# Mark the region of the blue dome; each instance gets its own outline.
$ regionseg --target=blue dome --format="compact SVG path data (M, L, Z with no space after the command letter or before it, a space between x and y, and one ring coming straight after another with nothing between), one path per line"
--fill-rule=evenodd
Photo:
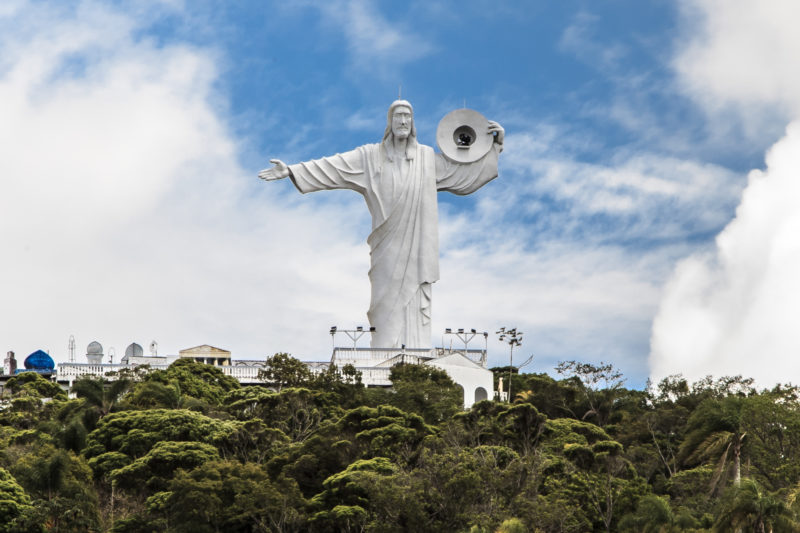
M41 350L39 350L29 355L24 361L25 368L29 370L52 370L55 368L55 364L52 358L48 354Z

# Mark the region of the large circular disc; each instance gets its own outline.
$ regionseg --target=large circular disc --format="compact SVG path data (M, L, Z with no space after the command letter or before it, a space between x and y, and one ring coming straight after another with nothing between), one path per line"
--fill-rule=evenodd
M488 120L480 113L470 109L462 108L448 113L439 123L436 136L437 144L443 155L452 161L458 163L470 163L476 161L486 155L491 148L494 139L492 134L488 132Z

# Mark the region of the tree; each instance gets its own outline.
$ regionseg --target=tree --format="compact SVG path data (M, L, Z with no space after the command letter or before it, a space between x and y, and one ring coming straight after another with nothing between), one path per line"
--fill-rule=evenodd
M332 428L340 438L346 438L354 445L353 450L361 457L369 458L379 456L407 462L412 460L424 438L434 433L434 428L426 424L420 416L413 413L409 413L392 406L383 405L376 408L362 407L347 411Z
M504 442L503 431L497 419L498 415L508 409L508 404L492 401L482 401L475 404L469 410L456 413L444 426L443 438L450 446L463 446L472 447L480 445L502 444Z
M80 400L66 402L59 412L58 419L63 422L64 427L60 429L60 439L64 447L77 453L81 451L85 445L87 433L95 428L98 421L116 408L120 400L133 383L129 378L122 378L116 381L109 381L103 378L96 378L84 377L77 380L72 387L72 391Z
M774 491L792 487L800 480L800 404L797 397L798 390L793 387L778 387L747 397L742 408L742 430L746 432L746 446L749 475L767 490Z
M9 533L20 531L18 519L25 513L32 509L30 498L16 480L7 470L0 468L0 533Z
M97 530L99 524L98 501L97 494L92 483L92 474L84 459L72 453L57 448L51 444L33 443L14 446L5 452L7 459L14 461L6 467L20 485L31 498L32 509L25 513L25 522L29 531L38 531L38 525L45 526L47 531L58 532L81 532Z
M137 409L150 409L154 408L173 409L183 407L187 407L187 399L183 397L177 383L170 383L155 377L144 380L135 384L126 399L126 407Z
M711 481L710 492L715 493L718 487L723 487L729 476L733 476L733 484L738 485L741 479L741 455L747 434L742 425L742 411L747 399L740 396L726 396L720 399L712 398L703 401L690 416L687 423L687 435L679 450L679 456L685 465L692 466L711 460L716 461L717 467Z
M579 418L584 421L592 417L600 427L605 425L616 405L616 401L623 389L624 380L621 373L611 364L601 363L596 365L574 361L561 361L556 368L557 372L570 378L577 378L580 390L586 402L587 406L583 413ZM599 388L602 383L603 388Z
M677 533L685 530L685 527L679 526L676 517L671 508L668 500L658 495L651 494L643 497L639 500L635 512L627 515L620 520L619 528L622 533Z
M102 419L95 430L88 436L85 454L89 459L108 452L120 452L133 459L141 457L148 453L155 444L162 441L186 442L191 441L217 445L223 442L236 431L237 423L232 421L220 421L192 411L154 409L143 411L122 411L110 414Z
M239 420L245 420L257 418L263 421L267 426L281 431L293 441L301 442L314 434L323 421L336 418L342 411L338 404L336 394L304 388L285 388L277 393L262 387L250 387L245 390L233 392L228 398L227 411Z
M275 387L279 393L284 387L300 387L308 384L312 377L311 372L306 364L293 357L286 353L280 352L267 359L264 370L259 370L257 378Z
M513 518L504 520L498 529L496 533L525 533L528 531L522 521L517 518Z
M612 531L621 516L633 510L637 501L646 491L646 481L638 476L634 467L625 456L623 446L610 438L604 430L593 424L572 419L562 419L546 420L539 448L545 459L542 469L542 480L537 492L528 496L540 499L539 506L534 505L530 512L543 514L553 527L569 526L577 531L585 531L587 521L598 529ZM573 509L574 516L567 524L558 514L566 509ZM532 518L535 526L540 519Z
M269 427L260 419L250 419L240 423L235 430L223 442L220 447L222 458L235 458L243 463L248 462L264 464L275 455L286 448L290 442L289 437L281 430Z
M514 390L522 392L516 397L518 401L532 404L543 414L550 418L572 417L579 418L575 411L578 401L583 395L581 387L576 378L571 378L558 381L546 374L527 374L520 376L519 382L514 382Z
M798 530L798 524L792 520L792 514L785 502L767 493L754 481L750 479L744 479L740 484L729 488L724 496L719 514L714 524L714 531L720 532L741 531L751 531L757 533L770 533L793 532Z
M215 460L203 463L191 469L178 469L166 489L148 498L144 510L119 522L113 531L158 531L165 530L178 533L263 533L274 532L285 533L305 531L302 511L306 504L293 481L284 477L272 481L264 470L254 464Z
M511 513L510 507L519 494L527 476L528 466L513 449L502 446L480 446L476 448L457 448L441 446L435 439L429 439L414 470L410 474L407 493L416 494L425 516L422 524L405 530L424 531L465 531L474 525L479 531L497 527L503 517Z
M157 370L145 374L140 381L136 381L126 399L127 406L138 408L186 408L206 412L221 405L223 400L228 393L242 387L236 379L224 374L221 369L212 365L199 363L187 357L174 362L165 370Z
M504 439L513 448L525 455L532 453L543 431L546 418L538 412L534 406L525 403L512 406L498 414L498 422L502 424Z
M420 414L428 424L438 424L447 420L462 409L463 403L463 389L450 378L445 371L428 365L406 364L400 363L391 368L390 379L393 385L393 393L387 397L387 402L406 412Z
M612 531L620 516L633 509L637 500L645 491L643 479L637 476L632 466L622 455L622 445L614 441L600 441L588 448L576 445L565 449L565 453L578 468L571 477L583 504L593 512L586 515L599 519L606 531Z
M83 377L74 382L72 388L72 392L77 397L83 399L86 405L91 407L97 414L99 419L108 414L114 409L122 396L132 386L132 380L123 378L113 381L109 381L102 378L97 378Z
M364 394L365 388L362 381L362 373L351 364L346 364L340 368L334 365L330 365L325 371L314 374L307 382L306 387L313 389L328 392L336 396L338 405L344 408L352 408L360 406L364 403Z
M126 465L112 471L109 477L116 487L136 491L145 489L151 493L165 490L177 469L191 469L210 461L219 459L219 454L216 448L208 444L197 442L183 442L163 441L155 444L145 455Z
M48 398L66 400L67 396L66 392L57 384L48 380L36 372L29 371L23 372L11 378L7 381L6 386L15 396L32 396L36 398Z

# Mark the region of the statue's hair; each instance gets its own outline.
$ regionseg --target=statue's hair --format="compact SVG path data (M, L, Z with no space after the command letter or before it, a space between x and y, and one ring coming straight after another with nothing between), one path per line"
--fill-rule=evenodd
M389 160L392 160L393 150L393 143L392 120L393 113L396 108L402 106L408 107L411 111L412 117L411 124L411 128L406 149L406 159L413 159L416 153L417 144L416 137L416 129L413 114L414 113L412 105L407 100L396 100L390 106L387 113L387 124L382 141L382 145L384 153Z

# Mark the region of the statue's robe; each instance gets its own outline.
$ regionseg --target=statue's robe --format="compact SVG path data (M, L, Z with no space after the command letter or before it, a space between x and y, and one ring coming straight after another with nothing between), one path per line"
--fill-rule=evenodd
M439 279L437 191L446 191L461 195L468 195L496 177L499 146L494 144L488 154L478 161L470 164L454 164L431 148L412 141L404 154L394 155L391 143L365 145L348 152L290 166L292 180L301 193L332 189L351 189L363 195L372 217L372 231L367 240L370 247L371 261L369 276L371 283L371 299L368 317L370 325L376 328L371 341L372 348L429 348L431 344L431 284Z

